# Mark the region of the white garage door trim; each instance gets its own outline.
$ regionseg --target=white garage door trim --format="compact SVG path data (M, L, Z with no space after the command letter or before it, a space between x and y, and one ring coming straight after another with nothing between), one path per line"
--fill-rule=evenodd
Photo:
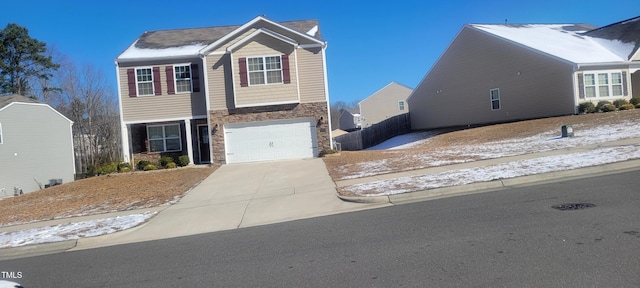
M318 151L316 137L316 130L314 118L300 118L293 119L259 122L237 123L232 123L224 125L224 133L226 157L226 163L237 163L279 160L312 158L318 156Z

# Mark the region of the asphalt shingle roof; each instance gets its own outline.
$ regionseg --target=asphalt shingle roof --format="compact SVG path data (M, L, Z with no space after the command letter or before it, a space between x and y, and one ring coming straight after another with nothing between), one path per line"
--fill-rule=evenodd
M31 98L16 94L9 94L11 95L0 96L0 109L3 108L8 105L15 102L30 103L40 103L36 100Z

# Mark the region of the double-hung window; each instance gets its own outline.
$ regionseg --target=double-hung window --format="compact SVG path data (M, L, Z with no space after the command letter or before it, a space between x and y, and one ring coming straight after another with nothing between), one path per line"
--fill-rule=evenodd
M137 95L143 96L154 95L154 91L153 74L151 68L137 68L136 71L136 84L138 91Z
M149 152L162 152L181 151L182 149L181 145L182 143L181 139L180 126L179 124L169 124L165 125L153 125L147 126L147 130L149 147Z
M583 77L584 95L587 98L605 97L618 96L623 96L623 80L621 72L600 72L596 73L585 73Z
M398 104L398 108L400 111L404 111L405 109L405 102L403 101L399 101Z
M191 69L190 65L184 65L180 66L174 66L175 76L175 81L176 93L188 93L192 91Z
M252 85L266 84L283 83L281 56L268 56L264 57L256 57L248 58L247 62L249 78L249 84Z
M490 90L491 108L493 110L499 110L500 108L500 93L499 89L492 89Z

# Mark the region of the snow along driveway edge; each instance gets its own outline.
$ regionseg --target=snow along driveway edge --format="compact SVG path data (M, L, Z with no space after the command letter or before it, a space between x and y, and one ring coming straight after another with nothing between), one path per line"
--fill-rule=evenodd
M485 182L478 182L456 186L450 186L391 195L373 196L350 196L336 195L342 200L347 202L364 203L380 203L403 204L472 194L488 192L507 188L522 187L541 184L560 181L607 175L622 172L640 170L640 159L630 160L576 169L543 173L518 177L494 180Z

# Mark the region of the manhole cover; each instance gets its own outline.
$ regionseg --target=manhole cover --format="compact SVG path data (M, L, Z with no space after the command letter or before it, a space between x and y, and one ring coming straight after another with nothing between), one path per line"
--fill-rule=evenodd
M596 206L595 204L587 203L564 203L566 204L553 205L552 208L560 210L577 210L594 207Z

